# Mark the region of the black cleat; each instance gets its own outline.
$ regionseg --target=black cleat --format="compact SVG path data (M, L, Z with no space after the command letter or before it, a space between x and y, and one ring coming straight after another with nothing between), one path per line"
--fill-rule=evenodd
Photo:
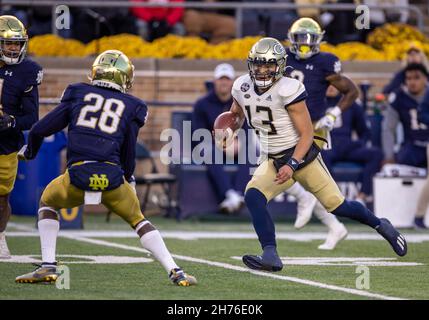
M281 271L283 267L283 263L277 253L275 246L267 246L264 248L264 252L262 256L250 255L245 255L241 258L244 264L251 269L257 270L270 271L274 272Z
M385 238L390 244L397 255L401 256L405 256L407 253L407 243L404 236L397 231L390 222L390 221L382 217L380 220L381 221L380 225L376 228L377 232Z

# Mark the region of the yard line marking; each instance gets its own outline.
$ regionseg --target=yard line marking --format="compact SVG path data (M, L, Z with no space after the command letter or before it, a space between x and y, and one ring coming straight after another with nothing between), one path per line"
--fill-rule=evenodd
M167 238L183 240L214 239L257 239L255 232L240 232L228 231L224 232L206 231L160 231L163 238ZM62 235L81 237L112 238L136 238L136 233L131 230L124 230L120 231L114 230L61 230L59 234ZM279 240L287 240L301 242L307 242L315 240L326 240L326 233L322 232L294 232L278 232L275 237ZM20 231L15 231L7 232L7 236L12 237L39 236L38 231L36 229L21 225L9 223L9 225ZM349 233L345 241L350 240L365 240L386 241L381 236L375 233ZM429 240L429 234L408 234L406 237L408 243L421 243Z
M298 283L315 287L348 293L350 294L372 298L387 300L407 300L402 298L373 293L362 290L342 287L334 285L331 285L315 281L293 277L252 270L242 267L226 263L213 261L187 256L172 254L174 258L185 261L204 264L211 266L221 267L221 268L243 272L249 273L265 277ZM139 252L148 253L148 251L142 248L120 244L103 240L93 239L81 237L74 237L62 235L62 237L78 241L110 247Z

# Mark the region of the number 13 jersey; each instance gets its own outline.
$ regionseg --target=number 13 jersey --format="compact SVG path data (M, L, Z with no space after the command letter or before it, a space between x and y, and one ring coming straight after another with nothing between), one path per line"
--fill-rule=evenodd
M291 78L283 77L272 85L268 90L261 94L256 91L250 76L247 74L236 79L233 85L232 91L232 95L243 110L248 123L256 132L259 137L261 148L261 152L267 154L276 154L295 146L299 139L299 135L288 113L288 106L304 100L308 96L304 86L300 81Z

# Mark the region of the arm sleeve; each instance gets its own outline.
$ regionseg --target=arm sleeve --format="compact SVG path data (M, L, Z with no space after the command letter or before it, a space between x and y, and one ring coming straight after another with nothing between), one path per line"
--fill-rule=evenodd
M140 128L138 123L132 122L130 126L124 139L124 142L122 146L121 153L121 165L124 172L124 176L127 181L129 181L134 172L135 168L136 145L138 133Z
M396 128L399 122L399 116L396 110L392 106L388 106L385 112L384 117L382 124L382 143L384 154L384 159L393 159L394 157L395 134Z
M69 103L62 103L34 125L31 130L28 137L28 143L27 150L25 155L27 159L34 159L36 156L43 142L44 137L49 136L65 128L69 123Z
M37 86L32 86L28 91L24 92L22 99L22 106L24 114L19 116L15 117L16 121L15 128L20 131L29 130L34 123L38 120L39 116L39 95Z
M426 125L429 125L429 90L427 90L421 103L418 108L418 122L420 122Z

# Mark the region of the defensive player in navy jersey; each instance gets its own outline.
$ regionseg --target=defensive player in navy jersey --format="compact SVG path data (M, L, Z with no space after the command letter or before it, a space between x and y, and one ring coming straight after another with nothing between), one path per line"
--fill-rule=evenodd
M143 216L135 190L130 184L135 166L135 147L139 128L144 125L147 117L147 107L143 101L125 92L131 88L134 75L134 67L130 61L122 52L115 50L108 50L99 55L92 65L91 84L79 83L70 85L66 88L59 106L34 125L29 133L28 146L23 147L18 156L29 160L35 158L44 138L68 127L67 166L66 172L51 182L43 192L40 203L38 227L40 233L42 257L42 264L34 271L16 278L18 283L54 282L57 278L55 250L59 225L57 209L70 208L84 204L96 204L103 203L110 211L115 212L134 228L140 239L142 246L153 254L169 274L170 279L179 286L188 286L196 283L196 278L186 274L177 265L166 247L158 230Z
M329 132L333 129L336 117L341 116L341 112L352 105L358 95L358 89L352 81L341 73L341 62L335 55L320 51L320 44L324 34L317 22L310 18L302 18L294 22L287 34L291 45L287 50L289 71L289 76L299 80L304 84L308 93L307 104L312 122L315 129L315 143L322 148L329 146L330 137ZM332 250L340 240L346 238L347 230L344 225L337 220L335 216L329 214L323 207L311 194L305 191L300 184L296 183L286 192L296 197L298 204L298 211L295 228L302 228L310 220L313 210L316 215L329 229L328 238L318 249ZM336 106L327 111L326 91L329 85L332 85L342 93L342 97Z
M384 154L386 163L393 162L401 164L419 167L426 167L427 163L426 148L429 142L429 128L425 123L419 122L418 115L418 108L428 87L427 77L428 73L424 66L420 64L410 64L405 69L405 87L402 87L391 93L388 98L389 106L384 113L382 138ZM402 123L404 136L399 152L395 156L393 150L395 142L395 134L398 123Z
M41 82L43 74L42 69L37 63L25 57L28 43L28 37L24 26L16 17L3 15L0 19L0 94L1 98L0 107L0 258L11 258L5 238L5 231L11 212L9 201L9 196L13 188L17 172L18 162L17 153L24 144L24 137L22 131L29 130L38 119L38 86Z

